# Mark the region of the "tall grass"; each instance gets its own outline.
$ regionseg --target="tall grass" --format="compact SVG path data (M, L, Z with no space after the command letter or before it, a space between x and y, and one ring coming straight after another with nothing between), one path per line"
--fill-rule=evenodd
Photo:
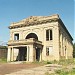
M55 73L59 75L75 75L75 68L73 68L73 69L69 71L65 71L64 69L60 70L56 70Z

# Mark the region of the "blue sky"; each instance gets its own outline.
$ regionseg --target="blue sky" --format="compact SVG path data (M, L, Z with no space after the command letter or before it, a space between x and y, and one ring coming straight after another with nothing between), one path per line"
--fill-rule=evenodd
M74 19L75 21L74 16L74 0L0 0L0 44L1 42L2 41L7 42L9 39L9 31L8 27L11 23L12 22L16 22L21 20L30 16L48 16L54 14L59 14L60 16L60 17L71 34L73 38L75 38L74 33Z

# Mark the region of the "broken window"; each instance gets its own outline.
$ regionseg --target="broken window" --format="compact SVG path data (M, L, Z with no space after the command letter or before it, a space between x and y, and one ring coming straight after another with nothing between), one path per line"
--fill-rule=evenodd
M46 54L47 56L52 55L53 47L51 46L47 47L46 48Z
M17 33L18 34L14 34L14 40L19 40L19 34Z
M50 31L50 40L52 40L52 30L48 30Z
M52 31L53 30L50 29L46 30L46 41L52 40Z
M49 56L49 47L47 47L46 50L46 55Z

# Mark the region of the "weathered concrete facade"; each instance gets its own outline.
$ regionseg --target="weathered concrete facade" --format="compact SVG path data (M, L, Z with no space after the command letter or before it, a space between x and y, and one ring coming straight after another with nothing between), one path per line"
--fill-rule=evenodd
M66 59L71 58L72 58L73 46L72 41L73 39L68 31L59 17L59 15L55 14L57 15L47 16L32 16L26 19L24 19L18 22L14 23L13 23L9 26L10 32L10 40L8 42L8 52L7 61L16 61L14 60L21 61L28 61L26 62L40 61L45 60L43 61L52 60L60 60L62 57Z

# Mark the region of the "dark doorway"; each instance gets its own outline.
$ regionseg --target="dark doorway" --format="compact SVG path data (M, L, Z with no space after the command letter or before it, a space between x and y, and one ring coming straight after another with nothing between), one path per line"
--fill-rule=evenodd
M27 47L19 47L19 51L17 59L17 61L26 61L27 59Z
M40 61L40 48L37 48L36 51L36 61Z

